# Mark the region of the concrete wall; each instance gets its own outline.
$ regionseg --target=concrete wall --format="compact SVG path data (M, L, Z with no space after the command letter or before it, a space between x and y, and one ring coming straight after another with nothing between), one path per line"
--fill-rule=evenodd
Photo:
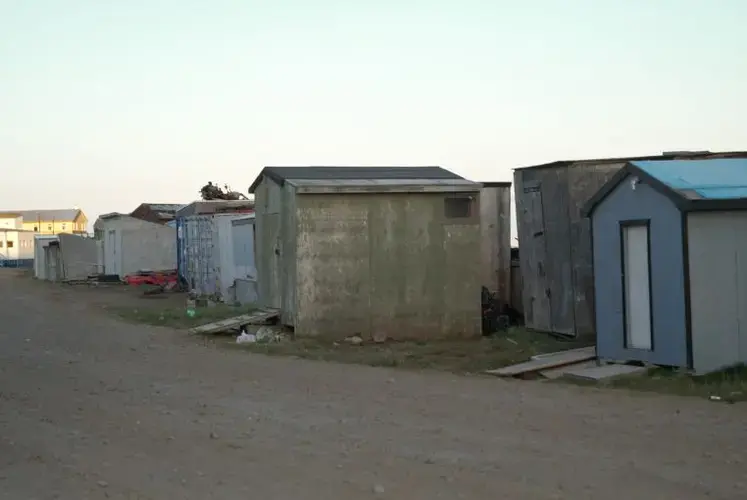
M176 230L170 227L143 221L144 225L137 229L121 229L121 251L120 255L122 264L120 276L123 277L141 270L164 270L176 268Z
M481 249L483 268L483 285L491 291L496 293L499 300L506 304L511 303L511 183L485 183L480 193Z
M99 272L98 261L98 247L94 239L71 234L59 234L60 261L62 265L62 277L65 279L83 279L91 275Z
M470 217L449 219L445 215L445 194L376 193L378 194L297 195L296 302L296 335L340 338L355 334L368 338L377 334L396 339L430 339L452 337L478 337L481 333L480 289L482 282L481 272L479 206L477 193L473 194L473 209Z
M123 261L122 244L122 231L137 230L151 226L161 226L152 223L134 218L127 215L106 219L99 219L96 223L97 228L101 233L101 241L103 241L103 262L99 262L100 266L106 274L120 275L122 277L128 272L124 270L125 262ZM128 269L132 267L128 265Z
M687 352L682 226L682 214L670 200L642 182L633 189L629 181L625 180L600 203L592 215L594 255L594 276L596 311L597 353L600 358L623 361L634 360L672 366L687 366L688 359ZM620 221L650 219L651 300L653 321L653 351L630 349L625 348Z
M747 211L732 212L697 212L688 215L687 224L693 367L696 373L705 373L741 363L747 363Z

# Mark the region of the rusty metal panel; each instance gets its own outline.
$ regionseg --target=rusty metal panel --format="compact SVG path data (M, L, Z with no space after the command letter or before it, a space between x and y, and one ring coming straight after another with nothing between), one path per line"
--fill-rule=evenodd
M568 168L555 168L538 172L541 176L541 191L546 251L545 272L545 290L550 302L551 314L551 332L567 335L574 335L574 297L572 273L572 259L568 207L569 203Z
M536 177L539 170L516 170L515 175L515 192L517 208L517 219L520 254L519 255L523 289L522 302L524 310L525 322L528 328L540 331L552 331L550 298L547 292L545 263L547 254L541 183Z

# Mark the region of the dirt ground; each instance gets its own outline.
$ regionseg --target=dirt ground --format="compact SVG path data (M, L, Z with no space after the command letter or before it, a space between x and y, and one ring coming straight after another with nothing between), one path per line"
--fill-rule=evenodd
M0 281L0 498L12 500L53 499L341 499L496 499L747 499L747 404L716 404L705 400L531 382L464 377L434 372L414 372L266 356L221 348L175 330L124 323L103 312L94 292L74 293L3 270Z

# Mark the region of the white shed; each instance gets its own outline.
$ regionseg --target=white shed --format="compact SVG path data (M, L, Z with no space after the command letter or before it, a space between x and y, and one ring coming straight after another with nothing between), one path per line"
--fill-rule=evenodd
M102 267L105 274L116 275L123 277L141 270L163 270L176 268L176 230L170 227L141 220L122 214L109 214L99 218L95 225L96 233L103 242L103 260Z
M50 244L50 243L59 241L59 235L35 235L34 242L34 277L38 279L47 280L51 278L47 274L48 266L46 260L48 252L45 250Z

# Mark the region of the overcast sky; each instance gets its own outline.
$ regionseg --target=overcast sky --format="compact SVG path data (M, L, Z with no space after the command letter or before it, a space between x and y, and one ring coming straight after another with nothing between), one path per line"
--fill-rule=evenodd
M428 0L265 0L0 0L0 209L81 207L93 222L100 212L131 211L141 202L188 202L196 198L198 189L210 179L245 192L263 165L425 165L441 165L474 180L512 180L512 168L559 159L657 153L674 149L747 150L747 57L747 2L735 0Z

